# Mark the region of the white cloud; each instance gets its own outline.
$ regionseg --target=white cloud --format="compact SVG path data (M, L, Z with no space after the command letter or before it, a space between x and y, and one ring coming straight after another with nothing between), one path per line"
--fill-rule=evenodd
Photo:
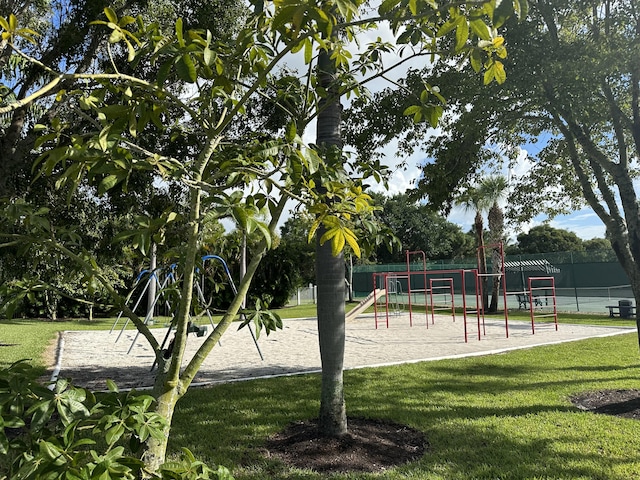
M601 238L605 237L605 226L593 211L584 209L569 215L558 216L549 223L553 228L559 228L571 231L584 240L595 238Z

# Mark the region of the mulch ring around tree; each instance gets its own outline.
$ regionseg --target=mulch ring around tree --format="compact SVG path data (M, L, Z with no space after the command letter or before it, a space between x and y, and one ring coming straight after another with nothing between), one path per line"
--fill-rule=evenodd
M585 392L571 396L570 399L574 405L583 410L593 412L591 413L605 414L633 419L640 420L640 390L634 389L623 389L619 390L608 390Z
M428 446L423 432L407 426L383 420L349 417L348 422L348 432L344 437L338 438L319 437L316 419L291 423L284 431L276 434L269 439L265 447L270 457L278 458L288 465L302 469L309 469L323 473L352 472L381 472L393 467L417 460L422 457Z
M279 459L290 466L302 469L308 469L321 473L358 472L381 472L393 467L421 459L428 448L424 433L408 426L382 420L359 418L348 418L349 433L341 438L325 438L318 435L317 421L311 420L291 423L285 430L274 435L269 439L265 447L268 456ZM621 389L584 392L569 397L573 404L583 410L599 414L605 414L640 420L640 389Z

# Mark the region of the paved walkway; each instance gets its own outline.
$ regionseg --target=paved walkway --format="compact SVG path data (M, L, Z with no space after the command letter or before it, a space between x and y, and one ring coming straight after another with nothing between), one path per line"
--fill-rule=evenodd
M376 330L373 315L364 315L347 323L346 336L345 369L349 369L496 353L523 348L635 332L632 328L559 324L557 332L553 324L538 324L533 335L530 322L509 321L509 338L506 338L504 321L487 320L479 340L476 319L467 322L468 341L465 342L463 318L436 317L435 324L426 325L424 316L414 314L413 327L409 326L409 315L391 316L389 329L383 323ZM315 319L284 320L284 328L268 335L262 334L258 341L264 360L260 356L249 331L245 328L238 331L233 325L222 338L221 344L214 348L195 380L196 385L248 379L276 375L286 375L319 371L320 365L316 323ZM72 378L74 383L94 389L105 389L105 379L114 379L120 388L139 388L151 386L153 381L152 365L155 357L141 335L127 354L136 332L128 329L116 343L117 332L99 331L68 331L61 335L58 354L59 377ZM204 338L189 335L187 357L191 357ZM167 328L153 330L161 342L166 335Z

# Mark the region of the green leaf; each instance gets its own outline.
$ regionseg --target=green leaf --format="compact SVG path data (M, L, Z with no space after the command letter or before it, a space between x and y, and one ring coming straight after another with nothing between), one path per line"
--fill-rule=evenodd
M503 84L506 80L507 77L503 62L497 61L495 61L495 75L494 73L495 79L498 84Z
M436 37L440 37L445 35L452 31L456 28L457 24L457 17L456 19L452 18L450 18L443 24L440 27L436 33Z
M354 254L359 258L361 257L361 250L357 241L355 234L349 229L345 227L344 230L345 239L347 243L352 249Z
M113 23L117 25L118 21L117 15L113 9L109 7L107 7L103 9L106 17L107 17L108 21Z
M322 222L322 218L323 217L319 216L318 217L312 224L309 230L308 236L307 241L308 239L308 243L312 243L312 242L314 238L317 230L318 229Z
M183 22L181 17L179 17L176 22L175 26L175 30L178 41L179 47L184 48L186 44L185 43L183 33Z
M205 65L210 66L213 64L215 59L214 53L207 45L203 51L203 60L205 64Z
M506 73L503 63L492 59L486 69L484 76L484 84L486 85L490 83L495 79L498 84L503 84L506 80Z
M182 80L190 83L194 83L197 79L197 75L195 65L190 55L188 54L183 54L180 58L176 64L176 70L178 75Z
M304 39L304 60L306 65L310 64L312 60L313 54L313 45L309 38Z
M39 452L42 457L50 461L57 466L61 466L65 464L66 460L61 450L51 442L43 441L39 441Z
M418 113L420 113L422 107L418 105L413 105L408 107L404 110L403 115L409 116L410 115L414 115Z
M282 27L291 20L297 9L297 5L285 5L285 6L277 10L273 18L272 23L274 29L276 30Z
M430 108L429 115L429 122L432 128L437 128L438 124L443 112L443 108L440 106L434 106Z
M242 230L246 230L247 228L249 217L247 211L241 206L233 206L232 210L232 214L234 219L238 225Z
M114 426L108 429L105 433L105 439L108 445L114 445L122 436L125 432L125 427L119 423Z
M113 380L109 379L107 379L106 382L107 387L110 392L114 393L118 393L120 391L119 390L116 384Z
M285 139L286 138L287 142L293 142L297 134L297 130L296 125L294 121L290 121L288 125L287 124L286 135Z
M409 0L409 8L412 15L417 15L417 0Z
M398 6L401 0L384 0L380 6L377 12L381 15L385 15L389 13L395 8Z
M529 8L528 1L526 0L514 0L514 10L517 16L519 17L520 21L522 21L527 18Z
M111 126L105 126L101 131L98 138L98 145L103 152L106 152L108 148L108 138L110 131Z
M125 41L127 46L128 54L127 58L129 62L132 62L135 58L136 53L134 47L129 40L125 38Z
M112 188L120 182L120 176L111 174L104 178L100 183L98 189L98 195L101 195Z
M113 29L108 39L109 43L113 44L117 43L123 39L124 37L122 33L119 29Z
M489 28L483 20L479 19L474 19L469 22L472 31L482 40L491 41L491 33Z
M468 40L469 36L469 29L467 24L463 17L459 17L463 20L462 23L458 24L456 31L456 41L455 50L460 51L466 44Z
M471 51L470 58L470 62L473 69L476 73L479 73L482 69L483 65L482 60L482 54L480 50L475 49Z

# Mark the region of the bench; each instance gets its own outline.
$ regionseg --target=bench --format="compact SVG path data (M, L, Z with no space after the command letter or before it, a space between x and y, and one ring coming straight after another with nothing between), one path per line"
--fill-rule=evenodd
M634 316L636 307L632 305L608 305L604 308L609 308L609 316L612 318L617 315L622 318L632 318L633 314ZM624 311L624 316L622 313ZM622 312L621 311L622 308Z
M529 299L529 295L527 294L516 294L519 305L518 309L528 309ZM534 296L533 298L534 306L543 306L542 301L538 296Z

